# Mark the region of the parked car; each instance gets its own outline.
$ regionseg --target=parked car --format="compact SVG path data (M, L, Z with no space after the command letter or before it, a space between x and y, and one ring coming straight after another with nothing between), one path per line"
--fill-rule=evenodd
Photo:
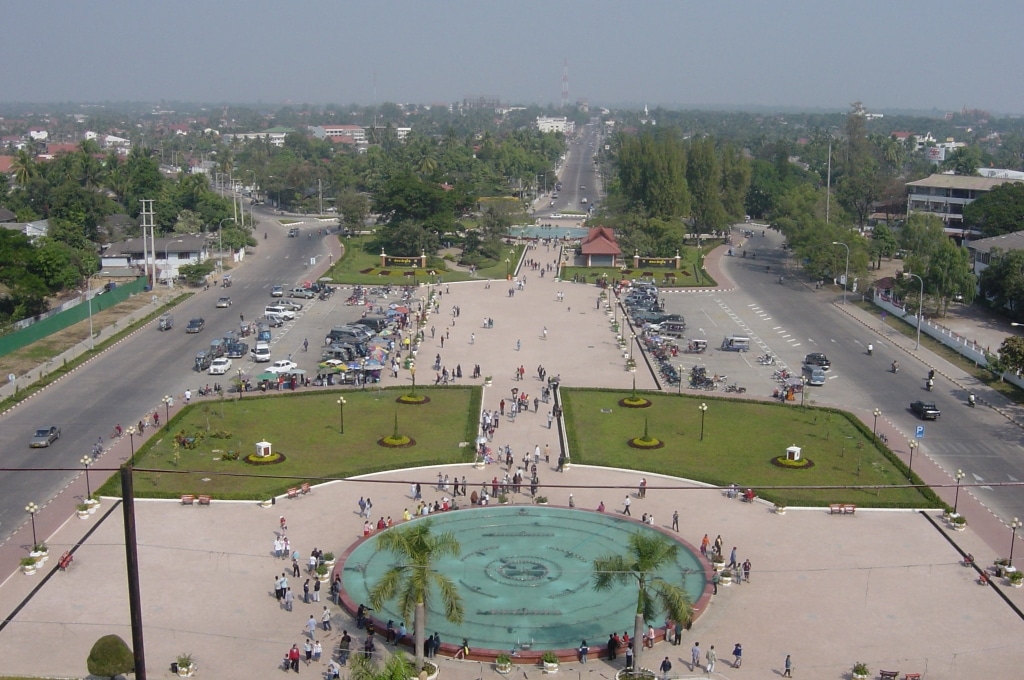
M60 428L56 426L49 426L51 427L37 429L30 441L30 448L43 448L48 447L53 443L60 438L61 432Z
M290 360L279 360L272 363L266 370L271 373L289 373L297 368L297 364Z
M830 369L831 363L825 354L820 352L816 352L807 354L803 362L804 366L817 366L826 371Z
M299 311L303 308L303 304L292 299L283 298L278 302L276 304L292 311Z
M284 297L284 287L280 285L274 285L270 293L271 297Z
M288 297L295 298L311 299L311 298L315 297L315 293L310 289L300 287L298 288L294 288L289 291Z
M216 308L226 308L231 306L232 302L230 297L224 296L218 299L216 303Z
M186 333L192 334L201 332L205 326L205 320L202 318L192 318L188 323L186 329Z
M935 404L935 403L918 400L910 404L910 408L913 413L923 420L936 420L942 414Z
M232 362L230 358L225 357L221 357L213 360L208 370L209 375L225 375L231 370Z
M298 227L292 227L288 230L287 234L289 238L299 237L298 236L300 232L300 231Z

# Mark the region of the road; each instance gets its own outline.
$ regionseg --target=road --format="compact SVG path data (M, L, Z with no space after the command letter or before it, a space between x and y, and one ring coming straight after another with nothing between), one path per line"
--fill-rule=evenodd
M99 436L109 441L116 423L125 429L156 409L164 417L161 401L165 395L179 396L208 382L229 382L230 376L209 376L191 371L194 355L225 331L238 328L240 313L249 320L261 315L273 286L280 284L289 288L302 281L311 257L327 257L327 248L317 229L326 226L312 220L298 225L303 232L298 239L286 237L287 227L279 225L272 212L255 209L260 222L255 232L259 241L256 252L232 272L233 285L230 289L214 288L200 292L174 310L175 329L165 332L157 331L154 322L91 361L70 376L4 415L0 435L0 447L5 453L0 479L0 543L28 518L24 509L30 501L42 506L53 497L79 472L20 472L27 468L79 468L82 456L90 453ZM301 351L303 324L330 325L325 313L339 303L340 294L327 302L313 301L293 324L298 330L275 329L274 359ZM62 428L62 438L48 449L28 449L28 439L37 428L54 424ZM189 335L183 332L189 317L204 316L207 327L200 334ZM298 358L301 367L314 367L320 354L311 352ZM213 305L223 293L231 296L233 305L221 310ZM250 371L253 365L246 359L235 359L234 366ZM319 348L324 335L309 335L312 346ZM103 467L120 463L104 458Z
M564 164L559 176L563 186L557 199L548 198L541 203L535 214L539 217L564 211L585 212L600 194L599 177L592 158L601 139L600 128L595 124L589 124L584 126L578 136L569 143ZM588 200L588 205L580 202L585 196ZM583 185L587 189L579 189Z
M839 407L859 413L871 422L870 415L875 408L903 433L905 441L890 441L890 446L905 456L918 426L926 428L916 455L927 454L951 475L960 468L967 475L963 483L981 484L971 491L1003 520L1024 515L1024 496L1015 488L985 487L987 483L1012 482L1024 479L1024 461L1021 430L990 409L967 407L965 393L937 374L934 390L929 394L924 385L929 367L895 347L884 337L879 337L834 307L837 296L818 292L790 275L786 253L780 249L782 237L769 230L763 238L758 231L735 249L736 257L723 257L723 267L737 285L733 292L665 295L667 310L685 314L689 335L707 338L710 350L704 355L687 355L679 362L686 372L693 363L706 363L709 373L722 372L757 396L770 394L776 385L771 376L777 366L760 366L756 356L769 351L799 375L802 359L809 352L825 352L833 364L824 387L807 387L807 398L812 403ZM723 336L732 333L747 334L755 341L750 353L737 354L718 351ZM936 422L921 422L909 410L910 403L919 399L934 401L943 413ZM902 367L896 376L888 370L895 358ZM868 341L875 345L872 357L865 352ZM745 248L749 257L739 256Z

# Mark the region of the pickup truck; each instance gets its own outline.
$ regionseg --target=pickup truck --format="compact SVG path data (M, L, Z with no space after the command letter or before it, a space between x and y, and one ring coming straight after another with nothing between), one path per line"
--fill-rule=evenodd
M920 418L924 420L936 420L941 414L941 412L933 402L925 402L920 400L911 403L910 406L911 411Z

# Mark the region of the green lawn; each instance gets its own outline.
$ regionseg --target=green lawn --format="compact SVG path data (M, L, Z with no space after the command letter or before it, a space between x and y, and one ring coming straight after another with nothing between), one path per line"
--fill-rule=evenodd
M367 236L343 238L344 256L324 275L339 283L370 285L401 285L428 282L426 273L422 268L395 267L381 268L379 253L366 252L365 246L373 237ZM467 271L449 269L452 263L437 257L428 257L427 272L432 270L446 282L473 280ZM505 279L506 266L503 260L478 269L475 279ZM517 244L512 258L517 262L522 253L523 246Z
M601 276L607 276L610 281L616 281L620 279L639 279L643 278L651 280L660 287L694 287L703 286L712 287L718 285L706 272L696 272L697 250L692 247L687 247L680 251L682 260L680 270L661 267L641 267L635 270L630 267L625 271L618 267L565 267L562 279L572 281L574 276L585 277L586 282L593 283ZM628 262L632 261L627 257L623 257Z
M644 393L654 404L646 409L621 408L616 402L628 393L594 390L568 390L563 390L566 418L572 423L571 440L573 462L652 471L722 485L734 483L757 489L760 496L789 505L821 505L838 502L891 507L937 507L943 505L930 493L909 489L822 489L806 488L767 490L766 486L886 486L906 483L907 470L894 456L873 444L871 432L853 417L837 411L769 403ZM814 467L801 470L782 469L769 462L793 444L802 447L802 455L816 462ZM628 447L627 439L643 436L646 417L650 436L665 441L665 448L645 451ZM702 403L706 403L704 441L700 441Z
M417 389L431 398L428 404L416 406L395 404L395 399L409 389L312 392L205 401L193 404L171 419L169 433L228 433L222 438L206 435L195 449L176 448L170 434L151 439L136 454L135 491L142 497L175 497L184 493L206 493L226 499L265 499L307 480L356 476L387 469L471 461L480 399L480 388L456 387ZM286 460L278 465L254 466L239 460L220 460L221 452L237 450L243 457L255 451L256 441L271 441L274 452L285 454ZM416 446L391 450L380 446L375 441L393 433L396 412L399 433L414 438ZM103 494L120 495L117 476L102 488ZM336 400L344 395L345 434L339 434L341 412ZM458 447L464 440L471 443L469 448ZM140 469L167 470L163 472L145 472Z

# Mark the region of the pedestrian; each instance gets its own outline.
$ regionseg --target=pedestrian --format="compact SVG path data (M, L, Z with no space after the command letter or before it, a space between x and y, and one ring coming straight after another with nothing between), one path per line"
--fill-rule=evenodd
M304 339L303 346L303 351L306 352L308 351L308 347L309 343L308 344L308 339Z
M579 658L581 663L585 664L587 661L587 657L589 652L589 648L587 644L585 639L581 641L578 651Z
M305 664L307 666L311 663L313 648L312 644L309 639L304 642Z
M314 638L317 625L314 617L311 613L307 622L306 623L306 627L308 635L311 640Z
M711 645L706 654L707 664L705 668L705 673L710 674L714 672L715 664L717 660L717 656L714 645Z
M681 637L683 629L683 625L681 621L678 620L674 622L674 638L673 645L678 647L681 643Z
M723 546L724 542L721 536L717 534L714 544L714 552L720 555L722 554Z
M471 333L470 344L475 344L475 333Z
M784 672L782 677L792 677L792 664L791 655L787 654L785 659L784 666Z
M633 670L634 660L634 654L633 649L631 643L626 643L625 656L625 670Z
M331 630L331 613L326 605L323 606L323 612L321 616L322 626L325 632Z
M706 558L709 544L710 544L710 540L707 534L705 534L702 539L700 546L700 551L702 555Z
M351 646L351 637L346 630L343 630L343 634L339 644L339 661L342 666L346 665L350 654Z
M629 495L627 495L624 501L624 505L623 514L627 516L631 516L630 510L631 502Z
M189 405L191 398L192 394L190 390L186 389L184 393L184 397L187 405L188 403ZM118 426L118 429L120 429L120 426Z
M679 530L679 515L678 510L673 512L672 521L672 529L678 532Z
M696 641L691 649L691 664L690 671L693 671L699 666L700 662L701 651L699 645L699 641Z
M742 647L740 643L736 643L732 653L734 657L733 667L738 668L742 665Z
M718 588L720 581L720 573L716 570L713 574L712 580L713 590L713 595L718 595Z
M665 678L668 679L672 666L671 662L668 656L666 656L660 665L659 669Z
M521 341L517 339L516 344L516 350L517 352L521 350Z
M310 601L310 583L308 577L303 584L303 600L307 605Z
M287 588L284 596L285 610L289 612L293 611L294 596L290 588Z
M365 499L361 496L358 502L359 511L359 515L362 516L365 514L366 507L366 503Z
M297 558L293 556L292 561L292 574L294 578L300 577L301 572Z
M314 582L313 589L313 595L312 599L315 603L320 601L321 582L318 577Z
M742 568L744 581L749 583L749 579L751 568L751 563L749 559L748 559L743 562Z
M549 430L552 428L553 416L552 412L550 410L547 416L547 426Z
M313 648L313 661L320 664L322 653L322 646L319 640L314 641Z
M607 645L607 657L609 661L615 660L617 656L617 650L620 642L616 639L615 634L610 634L609 639Z
M296 642L289 651L288 656L289 664L291 669L298 673L299 669L300 651Z
M728 567L731 569L736 569L739 565L737 561L737 548L734 546L731 551L730 555L730 559Z

